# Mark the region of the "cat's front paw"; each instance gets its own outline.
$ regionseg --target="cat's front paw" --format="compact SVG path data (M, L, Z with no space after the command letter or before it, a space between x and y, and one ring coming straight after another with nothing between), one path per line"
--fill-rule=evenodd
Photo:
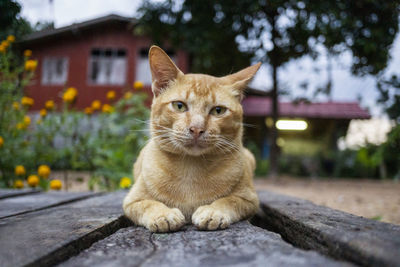
M185 217L179 209L175 208L171 209L170 208L162 210L157 210L157 213L150 214L146 220L145 227L152 232L170 232L179 230L185 223Z
M206 206L201 206L193 213L192 218L192 223L200 229L203 230L211 230L224 229L228 227L232 222L230 216L222 211L214 208L210 205L204 205Z

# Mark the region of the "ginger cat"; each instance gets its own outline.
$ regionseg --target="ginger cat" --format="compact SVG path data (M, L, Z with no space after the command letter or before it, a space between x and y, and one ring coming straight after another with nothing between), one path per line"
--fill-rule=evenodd
M261 63L248 67L237 73L220 78L201 74L183 74L163 50L156 46L151 46L149 53L149 58L152 77L152 88L154 95L151 111L151 140L142 150L134 166L135 183L123 202L124 214L136 224L143 226L154 232L163 232L176 231L185 224L191 222L200 229L205 230L225 229L234 222L251 217L258 210L258 198L254 189L252 180L255 163L254 157L242 144L242 107L240 102L244 89L260 67Z

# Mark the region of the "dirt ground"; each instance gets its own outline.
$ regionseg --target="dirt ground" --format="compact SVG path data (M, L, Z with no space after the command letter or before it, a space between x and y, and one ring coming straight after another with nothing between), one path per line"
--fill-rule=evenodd
M305 178L299 179L288 177L281 177L275 181L267 179L255 179L255 186L257 190L267 190L292 196L306 199L316 204L325 206L368 218L400 225L400 183L392 181L361 180L339 179L311 179Z

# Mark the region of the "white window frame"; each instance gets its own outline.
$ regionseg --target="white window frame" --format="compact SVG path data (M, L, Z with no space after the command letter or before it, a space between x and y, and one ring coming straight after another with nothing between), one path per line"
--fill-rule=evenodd
M126 85L127 61L127 50L124 48L93 48L90 53L88 63L88 84L91 85L107 86L112 85ZM94 77L92 72L95 65L95 61L99 66L99 70L94 79ZM98 51L98 54L94 54L96 50ZM112 53L109 55L105 54L107 53Z
M41 83L43 85L63 85L67 82L68 78L69 68L69 61L68 57L58 56L53 56L49 57L45 57L42 64ZM61 73L57 73L57 68L62 68ZM61 65L57 65L60 64L61 62Z

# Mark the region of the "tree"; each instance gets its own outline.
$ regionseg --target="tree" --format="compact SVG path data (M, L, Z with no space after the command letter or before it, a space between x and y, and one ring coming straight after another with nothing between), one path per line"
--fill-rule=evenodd
M274 177L277 173L278 148L276 143L278 132L275 126L279 114L278 105L279 84L278 77L279 69L288 62L294 59L309 55L316 59L318 55L316 49L318 45L325 47L332 55L346 51L350 51L353 57L352 72L357 75L371 74L376 75L385 68L389 57L389 49L398 30L399 0L392 1L376 0L333 1L291 0L242 0L233 2L228 0L204 1L185 0L180 7L169 1L160 4L144 3L140 10L141 14L140 25L145 25L145 32L156 38L167 36L173 39L173 45L189 50L192 54L194 62L204 60L208 62L214 62L222 57L233 57L237 54L227 54L237 50L230 48L235 40L239 51L253 55L254 59L270 64L273 84L271 92L273 102L271 135L270 172ZM220 49L215 53L216 43ZM327 86L331 87L332 82L328 82ZM199 40L195 42L189 38Z
M145 1L139 9L140 18L136 30L136 34L147 34L151 36L156 44L164 45L167 42L175 48L179 48L183 49L189 53L191 72L200 72L220 76L243 68L249 65L252 54L239 51L235 41L237 34L232 27L233 21L232 16L226 16L222 9L226 10L226 7L219 4L218 1L208 0L201 1L191 0L187 0L182 3L182 6L177 6L176 1L168 0L163 2Z
M400 125L400 78L394 73L390 78L386 78L382 76L377 82L377 87L380 94L378 101L378 103L382 105L389 118L395 120Z
M21 10L21 7L19 3L13 0L1 0L0 3L0 40L4 40L8 35L14 35L19 39L23 36L32 32L32 29L30 23L19 15Z

